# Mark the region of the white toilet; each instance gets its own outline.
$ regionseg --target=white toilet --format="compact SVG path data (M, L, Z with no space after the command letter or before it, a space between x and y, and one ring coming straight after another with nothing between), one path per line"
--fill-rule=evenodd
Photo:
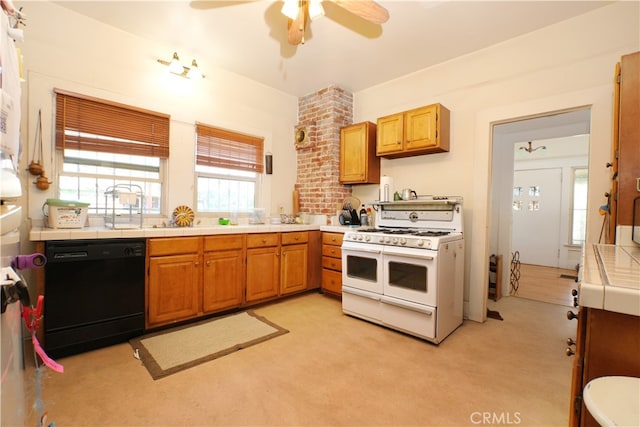
M593 379L586 385L583 391L583 400L588 411L601 426L623 426L636 427L640 426L640 378L621 376L606 376Z

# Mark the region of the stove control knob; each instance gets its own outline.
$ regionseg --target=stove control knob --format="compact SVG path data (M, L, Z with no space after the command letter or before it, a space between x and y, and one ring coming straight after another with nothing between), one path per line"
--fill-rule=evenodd
M406 238L400 238L400 244L402 245L406 245L407 241Z
M356 234L353 233L349 235L349 239L352 240L356 240L357 238Z
M389 237L385 237L384 239L384 243L388 243L386 244L390 243L390 239Z
M362 235L358 235L357 238L358 241L362 241L363 240L363 236Z
M392 240L392 244L396 244L398 243L398 239L397 237L393 237Z
M427 248L431 248L432 247L432 243L431 240L427 240L426 242L426 246Z
M379 236L379 243L384 244L385 240L385 238L381 236L380 238Z
M418 240L417 242L417 246L420 247L424 246L424 241L422 240Z
M364 238L365 241L368 242L371 240L370 236L368 235L367 234Z

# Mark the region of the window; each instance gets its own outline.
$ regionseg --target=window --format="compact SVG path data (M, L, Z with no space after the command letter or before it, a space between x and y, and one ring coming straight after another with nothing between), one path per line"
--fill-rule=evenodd
M584 168L577 168L573 170L573 184L572 205L571 228L570 244L575 245L583 245L585 238L587 203L588 175L588 169Z
M163 167L169 155L169 115L163 114L63 91L56 89L56 117L55 142L60 172L58 178L60 198L90 203L89 214L105 214L106 206L105 190L116 184L134 184L142 187L144 195L143 214L160 214L162 202L162 185Z
M263 138L246 135L201 124L196 124L196 155L197 211L203 213L247 212L258 204L258 200L260 177L264 167L263 160Z

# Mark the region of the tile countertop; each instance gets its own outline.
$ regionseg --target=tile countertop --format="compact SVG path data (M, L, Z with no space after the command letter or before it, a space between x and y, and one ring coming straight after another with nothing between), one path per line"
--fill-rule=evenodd
M124 238L175 237L184 236L211 235L283 232L317 230L343 233L358 226L321 226L317 224L282 224L278 225L264 224L243 224L235 226L225 225L182 227L146 227L134 229L111 229L103 227L86 227L79 229L54 229L43 227L33 227L29 233L29 241L64 240L91 239Z
M640 246L621 246L601 244L587 244L583 253L582 280L580 285L579 300L580 305L615 312L640 316Z

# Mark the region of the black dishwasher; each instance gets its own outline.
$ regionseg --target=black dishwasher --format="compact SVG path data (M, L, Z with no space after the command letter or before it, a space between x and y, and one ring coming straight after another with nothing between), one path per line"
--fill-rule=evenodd
M45 243L47 262L45 269L44 316L44 348L51 357L62 357L118 343L142 334L144 329L144 304L145 253L146 243L144 239L98 239L86 240L49 241Z

